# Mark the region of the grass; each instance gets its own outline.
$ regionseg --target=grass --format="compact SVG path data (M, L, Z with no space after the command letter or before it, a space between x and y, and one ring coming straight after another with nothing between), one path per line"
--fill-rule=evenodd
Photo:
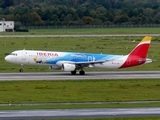
M52 29L44 30L42 29L30 30L31 34L133 34L131 33L138 34L148 34L155 33L159 34L160 28L90 28L74 29L69 29L66 28L62 29Z
M64 29L32 29L28 31L30 32L9 32L11 33L1 32L0 34L150 34L154 33L155 34L159 34L160 28L84 28L76 29L72 28L74 29L62 28Z
M94 102L99 101L106 102L110 102L117 101L115 102L126 101L137 101L148 100L150 101L155 100L159 100L160 98L160 92L159 94L160 86L160 79L138 79L134 80L131 79L127 80L94 80L89 80L85 81L85 80L78 81L74 80L70 81L6 81L0 82L0 103L32 103L39 102L37 103L44 102Z
M15 81L0 81L0 104L8 104L8 106L0 106L0 110L7 110L36 109L61 109L84 108L118 108L151 107L160 107L160 103L155 101L159 101L160 97L160 92L159 94L160 86L160 79L130 79L126 80L82 80L78 81L74 80L68 81ZM85 102L108 102L110 103L98 104L79 104ZM147 103L124 103L126 102L130 102L132 101L152 101ZM24 104L31 104L33 103L44 103L41 105L32 105L27 106L23 105ZM61 102L66 103L64 102L78 103L76 104L62 104ZM18 103L22 104L22 105L16 106L17 102ZM55 104L59 102L61 104Z
M0 109L1 110L28 110L43 109L73 109L77 108L75 109L88 108L133 108L148 107L160 107L160 103L156 102L154 103L116 103L100 104L77 104L79 103L75 104L53 104L47 105L47 102L45 105L45 103L42 105L27 105L29 106L25 105L18 105L7 103L9 104L5 106L1 106Z
M126 37L82 37L78 38L70 37L65 37L67 38L61 37L54 38L50 37L34 38L27 37L23 38L11 38L13 37L5 38L1 38L0 41L0 64L1 62L0 72L17 72L20 66L21 65L16 65L8 63L4 61L4 57L11 52L15 50L22 49L26 49L43 50L60 51L77 52L98 53L117 54L121 55L128 54L140 41L143 37L131 37ZM160 61L159 63L160 57L159 47L160 41L160 37L153 37L153 39L149 50L148 57L154 60L154 62L150 64L142 65L142 66L125 69L121 69L124 70L159 70L160 68ZM24 71L29 72L52 71L47 68L49 67L41 66L25 66L25 67ZM91 70L98 70L96 69L88 69ZM107 69L103 69L101 70L105 70ZM135 42L132 41L136 40L135 41Z

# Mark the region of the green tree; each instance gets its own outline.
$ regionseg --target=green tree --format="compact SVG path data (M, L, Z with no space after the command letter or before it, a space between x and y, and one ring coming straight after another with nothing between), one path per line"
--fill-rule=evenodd
M121 23L125 23L129 21L129 19L127 15L118 15L120 16L115 16L114 23L117 24Z
M14 21L14 15L12 14L8 14L10 15L6 15L5 18L6 20L10 21Z
M23 20L25 25L34 24L38 24L42 23L42 20L40 16L35 12L31 13L27 13L22 16L22 20Z
M70 0L71 4L73 5L77 5L78 1L79 0Z
M81 20L80 19L80 18L78 14L76 13L72 15L73 17L73 21Z
M125 9L122 9L120 14L123 15L128 15L129 14L129 10L127 8L123 8Z
M16 22L21 21L21 16L18 14L17 13L14 17L14 21L18 21Z
M107 13L105 8L103 7L98 7L96 10L96 18L98 18L102 20L102 22L105 22L107 17L106 18L106 13Z
M69 15L65 16L64 20L66 25L70 25L72 20L72 15L71 14L67 14Z
M85 7L83 7L79 6L77 10L77 13L81 19L83 17L85 12L87 8Z
M13 0L4 0L2 7L5 8L11 6L15 5L14 4Z
M140 1L134 0L88 0L22 0L0 0L0 16L1 18L5 18L12 19L14 14L14 20L19 24L18 22L23 25L35 25L39 24L46 25L64 25L73 24L71 25L78 24L100 24L98 25L107 24L122 24L130 22L134 24L148 24L155 23L159 24L159 19L160 5L160 1L158 0L138 0ZM32 17L31 13L36 13L35 16L40 16L35 18L29 18L28 17L28 16ZM94 20L89 19L85 17L89 17L93 19ZM37 21L38 22L34 22L34 19ZM89 22L90 20L93 22Z
M34 24L41 23L42 23L42 20L40 16L35 12L34 12L30 14L31 19L31 23L36 23Z
M160 13L157 13L155 16L154 20L156 24L160 24Z
M61 23L57 15L55 14L53 14L51 18L52 24L53 25L58 26L56 25L61 25Z
M84 16L83 18L84 24L93 24L94 20L92 17L88 16Z

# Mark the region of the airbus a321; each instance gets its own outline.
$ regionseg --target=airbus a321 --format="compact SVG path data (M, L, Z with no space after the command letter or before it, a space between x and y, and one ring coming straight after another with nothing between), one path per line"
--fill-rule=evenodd
M50 51L30 50L18 50L14 51L10 54L5 57L5 60L8 62L21 65L20 72L23 72L23 66L26 65L38 65L49 66L50 69L58 70L61 69L64 71L67 71L74 75L76 74L77 70L81 70L79 72L80 76L85 74L84 68L110 68L117 69L131 67L140 65L153 62L152 61L152 59L147 58L147 55L149 47L152 38L151 36L147 36L143 38L143 40L127 55L122 55L102 54L83 53L67 52L62 52Z

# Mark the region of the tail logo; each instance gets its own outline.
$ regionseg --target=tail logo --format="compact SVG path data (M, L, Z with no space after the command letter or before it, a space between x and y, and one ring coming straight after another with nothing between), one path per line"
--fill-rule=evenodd
M129 53L127 59L124 64L119 68L122 68L129 67L138 65L143 64L146 62L146 59L148 51L152 37L151 36L148 36L144 37L142 41Z

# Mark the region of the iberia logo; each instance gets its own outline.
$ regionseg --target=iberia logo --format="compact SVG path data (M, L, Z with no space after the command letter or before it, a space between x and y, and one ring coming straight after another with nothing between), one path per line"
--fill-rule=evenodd
M57 53L47 52L37 52L37 55L40 56L58 56L58 54Z

